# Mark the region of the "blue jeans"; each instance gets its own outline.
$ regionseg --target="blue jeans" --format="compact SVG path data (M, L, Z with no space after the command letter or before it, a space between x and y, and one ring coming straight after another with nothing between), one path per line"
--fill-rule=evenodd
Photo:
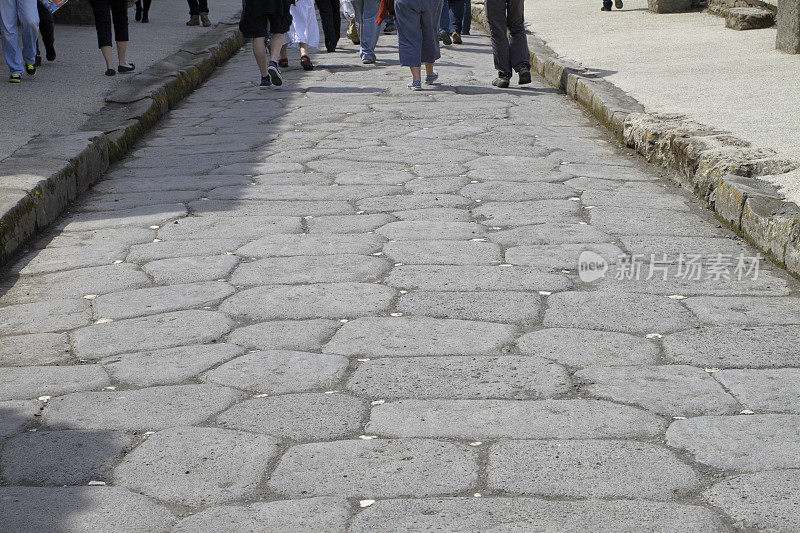
M376 58L374 49L377 44L380 33L380 25L376 24L379 6L379 0L354 0L353 4L355 12L355 19L359 29L359 34L361 50L360 55L362 59L370 59L374 61Z
M461 34L465 31L469 33L471 24L471 2L468 0L444 0L439 26L439 32L450 34L454 32Z
M439 34L446 33L450 33L450 19L448 1L444 0L442 8L439 23Z
M3 53L11 74L23 74L25 64L34 65L37 47L39 19L37 5L37 0L0 0L0 19L2 19L2 43ZM22 48L20 51L19 40L20 35L22 39ZM17 20L19 20L21 27L18 33Z

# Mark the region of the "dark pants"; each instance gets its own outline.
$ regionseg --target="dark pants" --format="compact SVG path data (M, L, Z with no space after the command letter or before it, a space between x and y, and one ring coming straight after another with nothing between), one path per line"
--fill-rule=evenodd
M340 0L315 0L320 16L326 49L329 53L334 51L341 36L341 25Z
M45 44L54 44L54 20L51 12L39 2L37 0L37 6L39 17L39 29L42 39Z
M462 24L462 32L465 34L469 34L471 31L472 14L471 13L471 0L464 0L465 4L464 10L464 14Z
M122 42L129 41L127 6L127 0L89 0L93 11L99 47L108 46L112 46L112 21L113 19L114 39L118 42Z
M448 8L449 16L449 33L458 32L460 35L463 31L463 24L465 4L464 0L446 0L445 4Z
M500 72L511 75L512 69L519 71L522 66L528 67L530 63L530 53L528 47L524 24L524 0L485 0L485 6L491 37L495 68ZM507 36L507 31L511 35L510 42Z
M190 16L200 15L200 13L209 14L208 2L207 0L187 0L190 10Z

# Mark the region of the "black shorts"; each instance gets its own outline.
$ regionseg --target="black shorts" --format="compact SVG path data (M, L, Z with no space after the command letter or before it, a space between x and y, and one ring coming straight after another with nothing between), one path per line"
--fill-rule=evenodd
M288 33L293 19L287 8L286 14L271 14L249 15L245 8L242 13L239 25L239 29L245 38L255 38L266 37L268 33L275 34L279 34Z

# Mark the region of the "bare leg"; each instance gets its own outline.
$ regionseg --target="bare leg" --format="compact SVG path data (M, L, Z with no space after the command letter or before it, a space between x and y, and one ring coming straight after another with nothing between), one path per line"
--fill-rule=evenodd
M425 63L424 66L425 64L426 75L431 76L434 74L434 63Z
M101 46L100 49L104 59L106 63L107 69L114 69L113 62L113 54L111 46Z
M288 49L288 45L284 44L281 48L280 59L287 59L288 57L287 51Z
M421 81L421 67L410 67L411 72L412 74L412 78L414 82L418 82Z
M117 52L119 63L122 66L128 67L131 65L126 61L127 47L128 41L119 41L115 44L117 44Z
M270 60L277 62L280 58L281 52L284 42L284 34L274 34L271 39L270 44Z
M304 55L308 56L308 45L305 43L300 42L299 45L301 56Z
M265 38L263 37L255 37L252 42L254 56L257 62L262 77L266 77L268 74L268 63L266 51Z

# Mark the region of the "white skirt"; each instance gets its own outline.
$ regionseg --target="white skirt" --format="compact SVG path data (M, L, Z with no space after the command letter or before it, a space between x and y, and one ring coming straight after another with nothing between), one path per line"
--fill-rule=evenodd
M320 38L319 31L319 25L316 14L314 0L296 0L296 3L290 6L290 10L293 20L291 27L285 38L285 43L297 48L301 42L312 48L318 48Z

